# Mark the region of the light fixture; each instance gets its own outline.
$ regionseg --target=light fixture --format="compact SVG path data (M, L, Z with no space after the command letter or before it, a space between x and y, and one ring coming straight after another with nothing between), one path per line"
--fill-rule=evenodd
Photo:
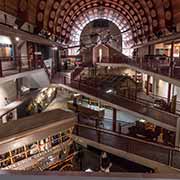
M144 123L147 121L143 119L140 119L139 122Z
M108 94L109 94L113 92L113 91L114 90L110 89L105 92Z
M85 170L85 172L89 172L87 173L92 172L93 172L92 169L88 168L90 169Z
M78 94L74 94L74 97L77 97L81 95L77 93Z
M52 49L56 51L57 49L58 51L58 47L53 47Z
M17 37L14 39L18 42L21 40L19 39L21 38Z

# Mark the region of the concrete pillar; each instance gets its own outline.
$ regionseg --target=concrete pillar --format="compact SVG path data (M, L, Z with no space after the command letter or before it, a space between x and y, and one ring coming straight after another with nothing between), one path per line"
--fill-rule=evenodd
M22 81L21 77L20 79L16 79L16 99L19 100L21 99L22 92L21 91Z
M52 66L51 73L52 71L51 76L53 77L55 73L55 69L53 68L55 68L55 64L56 60L55 62L56 56L56 51L58 51L54 48L52 48Z
M172 88L172 96L176 95L175 94L175 85L173 83Z
M146 95L149 95L150 88L149 90L150 85L149 87L150 81L150 75L147 75L147 80L146 91Z
M0 62L0 77L4 77L3 76L2 63L1 59Z
M35 54L34 65L34 69L37 69L38 62L38 58ZM34 44L34 48L36 50L34 50L36 54L38 51L38 45L36 44Z
M56 71L59 72L60 72L61 66L61 53L60 49L58 49L57 54L56 68Z
M22 65L21 58L21 51L18 47L18 43L16 42L14 42L12 46L13 46L14 55L13 59L14 58L13 60L16 62L19 72L21 72Z
M113 110L113 131L116 132L116 128L117 120L117 111L114 107Z
M173 64L174 58L174 41L172 41L171 46L171 53L170 62L169 75L171 78L173 75L173 66L174 62Z
M176 130L176 134L175 145L176 147L180 147L180 118L178 118L177 121Z
M157 95L158 88L159 80L154 77L153 80L153 88L152 86L153 90L152 88L153 92L153 95Z
M154 45L150 45L149 49L149 53L150 55L154 55L155 53L154 54L155 46Z
M171 100L172 91L171 90L172 84L169 83L168 86L168 91L167 100L169 104Z

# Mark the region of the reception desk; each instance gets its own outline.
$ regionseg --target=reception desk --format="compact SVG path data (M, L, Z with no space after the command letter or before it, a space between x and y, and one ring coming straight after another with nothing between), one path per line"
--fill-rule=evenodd
M90 105L86 103L84 103L78 102L77 109L80 113L94 117L100 118L104 118L104 108L99 108L98 106ZM67 105L69 109L75 111L76 109L77 108L73 105L73 101L68 101Z

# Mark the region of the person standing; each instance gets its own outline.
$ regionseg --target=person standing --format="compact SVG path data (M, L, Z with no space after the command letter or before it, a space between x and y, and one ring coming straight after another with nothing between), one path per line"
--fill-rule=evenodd
M67 59L64 63L64 69L65 71L68 70L68 64Z
M10 103L7 97L4 98L5 102L6 107L9 103L10 105Z
M78 106L77 97L74 97L73 100L73 105L75 108L75 112L78 112Z

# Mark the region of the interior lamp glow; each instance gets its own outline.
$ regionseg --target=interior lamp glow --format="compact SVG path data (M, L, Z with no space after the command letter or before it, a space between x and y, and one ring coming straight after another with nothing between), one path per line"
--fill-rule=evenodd
M58 47L53 47L52 49L56 51L57 49L58 51Z
M113 92L113 91L114 90L110 89L105 92L108 94L109 94Z
M74 97L77 97L81 95L77 93L78 94L74 94Z
M140 119L139 122L144 123L147 121L143 119Z
M19 39L21 38L17 37L14 39L18 42L21 40Z
M84 171L86 172L93 172L90 168L86 170Z

